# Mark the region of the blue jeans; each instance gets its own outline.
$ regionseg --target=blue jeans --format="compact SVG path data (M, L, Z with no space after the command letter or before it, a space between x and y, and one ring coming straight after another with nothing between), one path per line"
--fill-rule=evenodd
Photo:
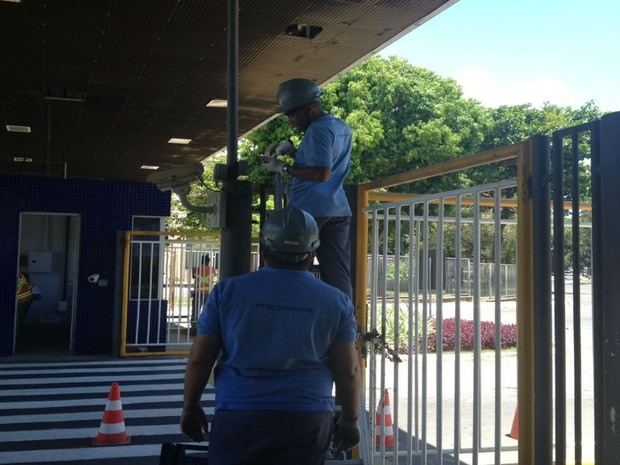
M315 219L319 228L320 245L316 252L320 270L321 280L339 289L352 299L351 266L351 249L349 233L351 217L317 217Z
M209 444L208 465L323 465L331 441L334 415L330 412L259 410L230 410L220 409L214 415L209 436Z

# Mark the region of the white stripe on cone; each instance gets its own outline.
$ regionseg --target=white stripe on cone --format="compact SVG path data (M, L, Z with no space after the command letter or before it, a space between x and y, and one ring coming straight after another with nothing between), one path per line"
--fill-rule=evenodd
M117 434L125 432L125 426L124 422L111 424L102 422L99 429L99 432L103 434Z
M375 431L376 441L376 447L380 447L384 445L387 447L394 447L394 436L389 399L389 394L387 389L385 389L383 398L380 401L376 415L376 427Z
M105 410L111 411L115 411L122 410L122 404L121 400L108 400L106 404L106 406Z

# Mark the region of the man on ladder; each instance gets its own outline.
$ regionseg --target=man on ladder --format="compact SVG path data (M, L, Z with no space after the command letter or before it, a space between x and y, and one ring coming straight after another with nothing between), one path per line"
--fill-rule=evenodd
M316 252L320 270L321 280L339 289L352 298L351 270L351 256L349 232L352 213L342 186L349 172L352 143L352 132L348 124L323 110L320 101L322 91L314 81L297 77L283 83L278 88L279 111L285 114L289 122L305 135L296 151L289 141L279 144L270 144L262 158L262 166L272 172L292 177L292 186L288 203L310 213L315 219L319 228L321 245ZM277 155L289 155L294 157L294 165L289 165L278 159Z

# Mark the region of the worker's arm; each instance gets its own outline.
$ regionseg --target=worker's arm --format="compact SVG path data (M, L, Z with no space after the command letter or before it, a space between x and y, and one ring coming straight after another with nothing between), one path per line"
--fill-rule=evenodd
M342 414L336 423L332 440L332 445L338 450L348 451L359 443L361 435L358 418L360 406L359 377L359 370L357 354L354 343L335 343L330 349L329 354L331 367L336 386L336 393L342 408Z
M319 182L324 182L330 179L332 175L332 170L328 167L313 166L303 167L290 166L290 164L287 168L288 174L306 181Z
M337 343L330 346L329 355L330 364L336 387L336 393L341 404L342 410L342 417L346 420L357 420L359 413L360 403L359 382L359 374L358 355L353 342L348 343Z
M204 440L204 433L208 428L206 416L200 404L201 397L221 349L221 337L213 335L198 335L191 348L185 374L184 395L183 410L181 420L181 431L192 440L199 442Z

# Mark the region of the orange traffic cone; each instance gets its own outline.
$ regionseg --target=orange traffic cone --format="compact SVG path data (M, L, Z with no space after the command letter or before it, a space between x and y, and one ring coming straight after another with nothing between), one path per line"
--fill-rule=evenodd
M518 440L518 435L519 437L518 430L518 425L519 421L518 416L518 406L515 410L512 426L510 434L507 434L506 436L516 440Z
M92 441L92 445L118 445L130 443L130 437L126 433L120 395L120 391L118 383L114 382L111 387L98 434Z
M394 447L394 436L390 404L388 389L385 389L383 398L379 403L376 414L376 447ZM384 425L381 417L385 416Z

